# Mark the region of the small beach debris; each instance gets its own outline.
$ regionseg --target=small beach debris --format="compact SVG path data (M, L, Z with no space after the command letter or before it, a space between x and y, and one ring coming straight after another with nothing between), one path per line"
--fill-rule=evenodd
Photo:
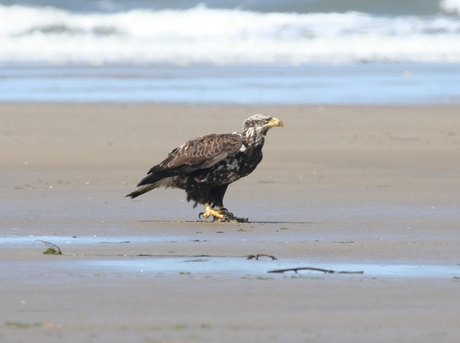
M250 255L246 258L249 260L255 258L257 261L259 258L260 257L268 257L272 259L273 260L277 260L277 258L272 255L264 254L256 254L254 255Z
M42 327L44 326L43 323L37 322L32 323L14 322L5 322L5 326L11 328L18 328L22 329L34 327Z
M322 272L328 274L362 274L365 272L361 271L337 271L319 268L311 267L301 267L297 268L293 268L274 270L269 271L266 273L283 273L291 271L293 271L297 274L299 270L306 270L317 271Z
M41 242L45 244L48 248L47 250L43 252L43 254L58 255L62 255L62 253L59 247L56 245L52 243L46 241L40 240L36 240L31 244L35 244L35 242Z

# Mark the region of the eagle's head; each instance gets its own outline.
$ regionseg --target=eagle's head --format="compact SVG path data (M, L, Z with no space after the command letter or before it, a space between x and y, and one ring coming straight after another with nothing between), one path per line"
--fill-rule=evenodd
M283 122L276 118L267 115L261 114L256 114L246 119L243 123L243 129L242 134L247 140L251 145L259 145L264 143L264 139L269 129L273 127L283 127Z

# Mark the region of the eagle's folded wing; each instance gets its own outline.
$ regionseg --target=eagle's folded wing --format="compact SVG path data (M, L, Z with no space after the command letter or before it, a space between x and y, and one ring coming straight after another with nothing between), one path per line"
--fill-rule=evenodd
M148 175L136 186L140 186L155 182L160 178L189 173L199 169L204 169L209 168L226 158L228 156L237 152L242 147L242 139L240 135L236 134L212 134L196 138L185 143L179 147L171 151L166 159L159 164L153 167L149 170Z

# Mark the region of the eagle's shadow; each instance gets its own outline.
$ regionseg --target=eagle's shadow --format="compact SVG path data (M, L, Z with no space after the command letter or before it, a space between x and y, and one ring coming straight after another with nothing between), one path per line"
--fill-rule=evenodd
M143 223L185 223L212 224L224 224L222 225L229 224L316 224L319 222L297 221L259 221L237 222L223 222L215 221L183 220L172 221L164 220L139 220L136 222Z

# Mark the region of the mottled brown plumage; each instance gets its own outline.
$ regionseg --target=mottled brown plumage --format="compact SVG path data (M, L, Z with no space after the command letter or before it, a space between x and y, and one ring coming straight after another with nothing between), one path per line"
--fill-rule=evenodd
M207 218L211 216L219 220L241 219L235 217L224 208L223 199L228 185L249 174L255 169L262 159L262 150L267 132L272 127L284 125L281 120L264 115L259 114L249 117L243 124L243 129L241 133L237 132L229 134L212 134L192 139L170 152L165 160L150 169L147 176L137 184L139 188L126 196L134 198L158 187L170 187L184 189L187 195L187 201L195 201L195 206L199 203L205 205L205 212L200 214Z

